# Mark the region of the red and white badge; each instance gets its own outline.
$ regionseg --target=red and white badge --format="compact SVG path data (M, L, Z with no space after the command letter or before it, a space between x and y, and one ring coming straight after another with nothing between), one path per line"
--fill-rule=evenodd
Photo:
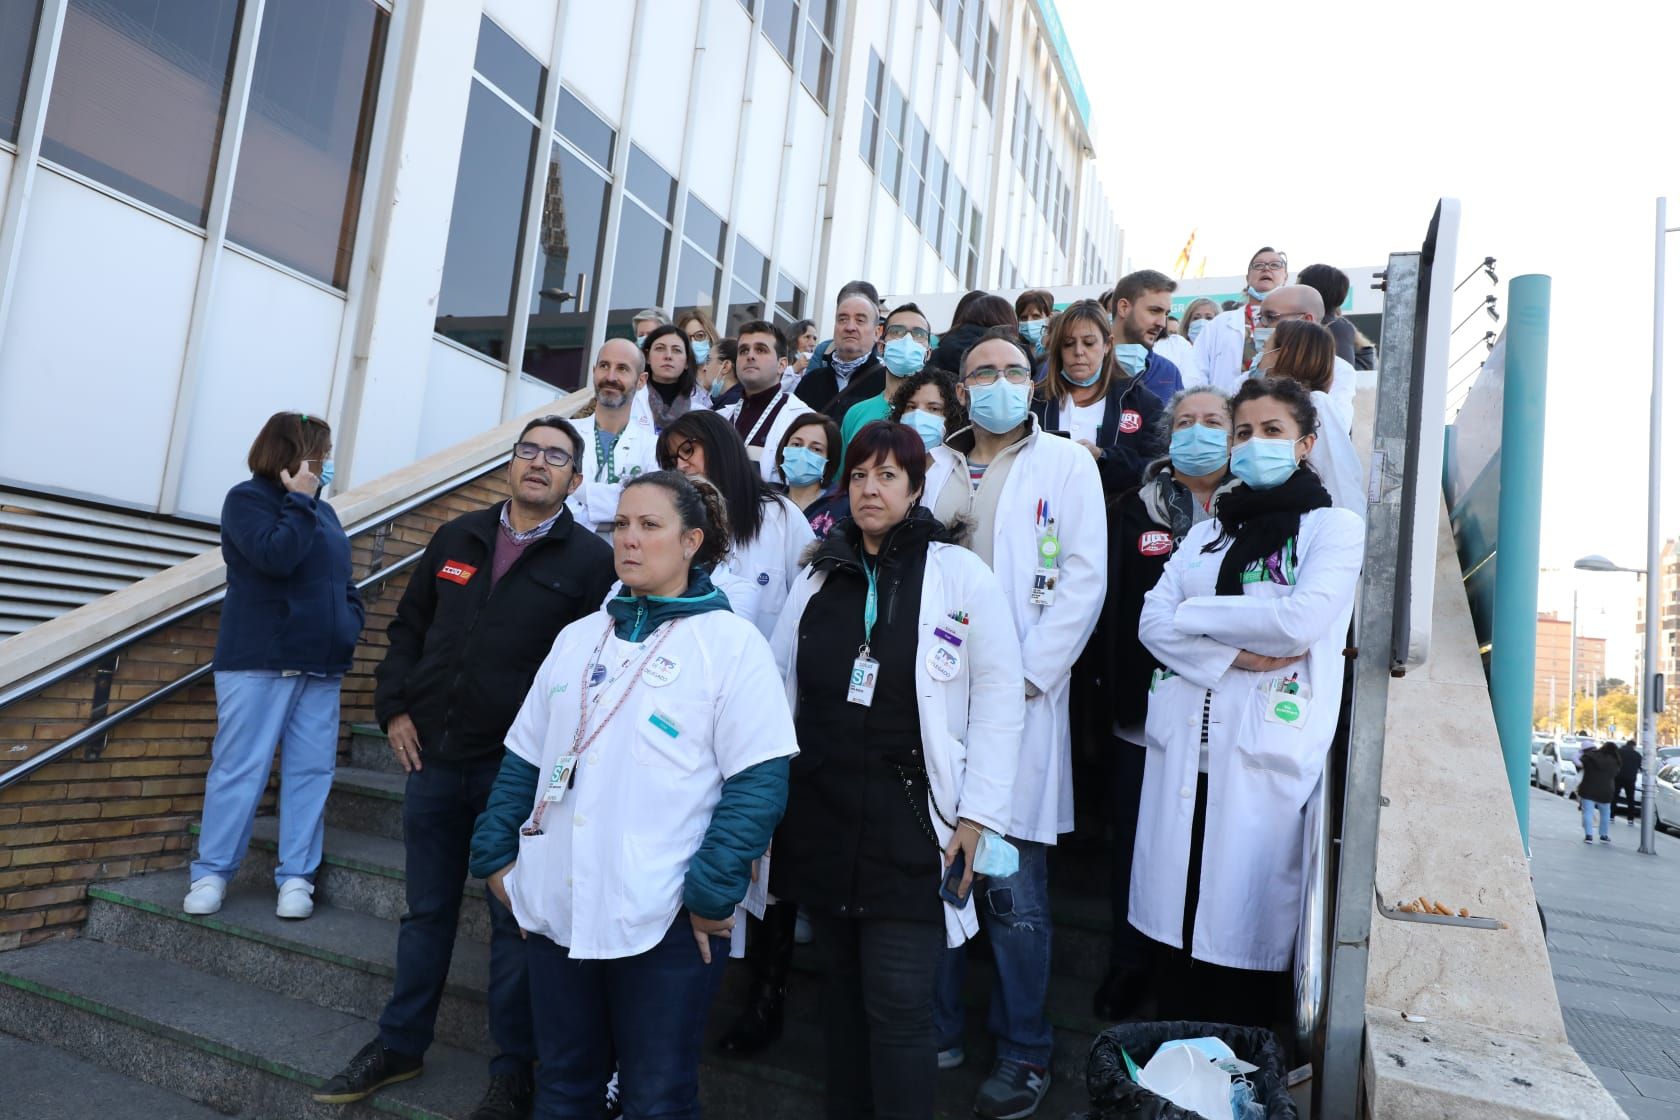
M1138 432L1142 426L1142 418L1140 413L1135 410L1127 409L1122 411L1119 421L1119 429L1121 433L1130 434Z
M464 586L469 582L478 569L474 566L450 559L442 567L437 574L437 579L446 580Z
M1170 533L1162 531L1150 531L1142 534L1138 541L1138 548L1140 555L1153 557L1164 556L1171 553L1173 546L1172 537Z

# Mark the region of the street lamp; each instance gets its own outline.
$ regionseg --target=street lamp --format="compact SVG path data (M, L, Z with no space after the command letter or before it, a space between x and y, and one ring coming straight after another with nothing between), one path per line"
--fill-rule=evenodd
M1574 567L1582 571L1630 573L1646 577L1647 595L1643 672L1641 678L1640 733L1644 775L1643 793L1641 797L1641 853L1654 855L1655 824L1654 807L1656 747L1656 714L1663 705L1662 673L1656 672L1661 621L1657 595L1658 581L1650 578L1649 570L1617 565L1601 555L1593 554L1577 560ZM1651 525L1652 541L1656 540L1656 525Z

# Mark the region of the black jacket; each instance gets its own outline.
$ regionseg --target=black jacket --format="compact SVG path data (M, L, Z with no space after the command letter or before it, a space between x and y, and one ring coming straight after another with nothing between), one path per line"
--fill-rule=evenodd
M1157 583L1176 546L1171 533L1152 519L1139 490L1133 489L1109 507L1108 588L1093 645L1106 653L1104 688L1100 694L1107 697L1113 707L1107 714L1109 724L1131 725L1142 720L1147 712L1148 692L1152 674L1160 665L1138 637L1138 624L1145 596Z
M452 519L437 530L404 592L388 630L390 650L376 671L375 714L382 728L395 716L406 713L415 723L424 759L458 761L500 755L507 732L557 634L568 624L599 609L615 578L611 547L594 534L578 526L564 507L547 536L531 543L492 590L491 571L502 503Z
M972 324L967 324L955 328L942 336L931 357L930 365L946 371L960 380L962 357L990 328Z
M1616 782L1621 763L1619 756L1614 748L1607 750L1602 747L1582 751L1580 760L1581 776L1577 792L1580 799L1601 802L1614 801Z
M846 412L852 405L883 393L885 388L886 367L877 354L872 353L866 361L853 372L844 391L840 390L834 369L827 362L832 360L832 354L820 365L813 363L799 383L794 395L813 409L841 423Z
M1095 442L1102 451L1098 466L1104 493L1111 496L1138 486L1143 479L1146 467L1167 452L1160 430L1160 417L1164 407L1160 400L1143 385L1141 377L1123 381L1117 378L1112 381L1103 418ZM1060 416L1060 401L1052 397L1034 400L1033 409L1045 430L1066 434L1066 425Z
M1636 781L1637 776L1643 767L1643 754L1636 748L1624 745L1617 749L1620 762L1620 770L1618 776L1618 782L1630 785Z

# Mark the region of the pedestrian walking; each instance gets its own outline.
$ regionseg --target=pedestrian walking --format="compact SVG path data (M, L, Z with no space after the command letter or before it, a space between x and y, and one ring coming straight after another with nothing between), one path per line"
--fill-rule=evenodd
M1610 843L1609 828L1612 806L1616 793L1617 781L1622 764L1616 745L1607 741L1596 748L1582 751L1580 759L1581 776L1577 792L1581 807L1585 842L1590 844L1593 840L1595 813L1598 821L1597 830L1600 842Z
M1634 825L1638 820L1638 813L1635 801L1638 778L1643 765L1643 757L1633 740L1628 740L1617 749L1621 764L1617 782L1616 801L1626 798L1626 818L1629 825Z

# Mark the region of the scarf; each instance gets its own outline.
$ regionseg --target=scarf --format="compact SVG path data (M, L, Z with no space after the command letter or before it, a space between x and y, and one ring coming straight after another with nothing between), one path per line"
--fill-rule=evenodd
M1304 464L1289 478L1274 489L1255 490L1241 483L1225 493L1217 500L1216 515L1220 524L1220 536L1204 548L1204 553L1212 552L1229 543L1221 564L1216 586L1217 595L1242 595L1244 571L1286 549L1298 534L1302 515L1310 510L1331 507L1331 499L1316 473Z
M1199 507L1196 498L1187 486L1177 481L1169 460L1164 458L1152 466L1150 475L1139 489L1139 496L1151 521L1172 533L1175 552L1193 526L1211 515ZM1227 472L1212 495L1212 504L1216 505L1223 494L1238 484L1236 478Z
M838 389L844 390L852 375L873 356L873 350L868 350L858 358L849 361L840 359L837 354L831 351L828 357L828 362L835 374Z

